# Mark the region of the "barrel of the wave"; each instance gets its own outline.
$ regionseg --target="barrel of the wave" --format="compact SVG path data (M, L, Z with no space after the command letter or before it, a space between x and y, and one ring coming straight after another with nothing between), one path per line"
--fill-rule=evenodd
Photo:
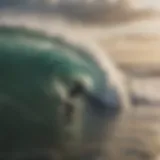
M39 158L50 159L60 159L56 157L66 160L74 158L88 160L95 160L98 158L104 158L103 148L107 142L114 127L114 123L122 111L125 105L125 101L120 94L121 93L118 81L118 70L116 75L116 69L111 65L106 66L108 56L105 62L102 52L91 45L94 49L89 50L77 43L63 37L53 35L49 36L40 30L32 29L25 29L20 27L2 26L0 28L0 118L0 124L1 128L0 137L0 151L4 160L11 159L24 159L26 160ZM102 55L104 65L100 62L100 58L96 57L97 54Z

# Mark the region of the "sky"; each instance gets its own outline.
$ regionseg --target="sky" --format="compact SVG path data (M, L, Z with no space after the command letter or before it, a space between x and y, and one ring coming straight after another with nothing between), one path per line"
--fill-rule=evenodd
M129 1L132 7L136 9L145 9L149 8L153 9L160 10L160 0L123 0L125 1ZM119 1L124 1L122 0L105 0L111 2L111 3L115 3ZM45 1L51 2L60 1L58 0L47 0ZM82 0L85 1L91 1L89 2L96 1L101 1L99 0ZM5 0L1 1L3 0L0 0L1 4L3 2L4 4ZM37 1L37 2L42 0L31 0L31 1L35 1L33 2ZM72 0L73 2L76 1L83 1L81 0ZM9 1L13 1L11 0L7 0L7 2ZM66 1L68 0L64 0L62 1Z
M134 7L134 8L141 9L150 8L158 10L160 10L160 0L128 0L131 1L131 2Z
M141 9L150 8L158 10L160 10L160 0L127 0L125 1L129 1L132 6L137 9ZM115 3L122 0L106 0L112 3Z

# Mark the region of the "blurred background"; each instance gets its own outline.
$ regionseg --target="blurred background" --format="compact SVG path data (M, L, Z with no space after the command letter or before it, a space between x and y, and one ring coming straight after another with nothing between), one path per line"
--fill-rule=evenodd
M160 96L158 93L160 89L160 0L1 0L0 5L1 9L0 16L4 13L12 20L12 16L19 16L18 21L27 21L28 16L24 17L29 9L30 17L29 23L34 23L34 19L45 22L49 19L48 23L40 23L53 30L53 26L59 29L63 26L67 31L76 36L83 37L87 36L91 37L103 48L110 54L111 58L115 61L119 68L127 77L127 82L132 101L136 106L141 105L151 105L156 106L160 104ZM43 18L37 16L39 12L43 13ZM23 12L23 16L20 15L19 12ZM5 20L2 17L0 21Z

